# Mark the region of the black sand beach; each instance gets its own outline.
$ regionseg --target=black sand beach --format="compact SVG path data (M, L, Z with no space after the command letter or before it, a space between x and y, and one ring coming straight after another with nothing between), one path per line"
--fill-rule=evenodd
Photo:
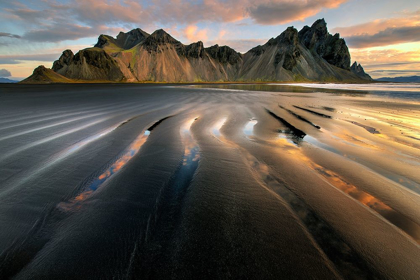
M70 85L0 85L0 274L2 279L300 279L419 279L420 270L420 88L390 85L338 86L328 89L290 85L199 85L74 84Z

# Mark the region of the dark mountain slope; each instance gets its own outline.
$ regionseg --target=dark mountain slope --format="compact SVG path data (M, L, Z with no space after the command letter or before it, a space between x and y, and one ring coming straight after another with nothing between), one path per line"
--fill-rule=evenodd
M311 27L305 26L299 33L295 28L290 27L276 38L272 38L265 44L254 48L244 54L239 53L227 46L220 46L216 45L205 48L201 41L187 45L183 44L161 29L149 34L140 29L135 29L125 33L120 32L116 38L105 35L100 35L94 48L90 48L79 51L75 56L70 50L64 51L62 56L55 62L52 69L59 74L74 80L95 80L121 82L151 81L156 82L196 82L207 81L211 82L226 81L303 81L336 82L364 82L372 80L359 64L350 68L350 54L344 39L340 38L338 34L332 35L328 32L326 22L322 19L316 21Z

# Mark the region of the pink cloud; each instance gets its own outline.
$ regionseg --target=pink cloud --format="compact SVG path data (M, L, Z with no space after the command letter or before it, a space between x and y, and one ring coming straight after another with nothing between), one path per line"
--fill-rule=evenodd
M267 0L265 1L259 1L249 7L248 10L251 18L255 20L258 23L267 25L282 24L298 20L303 20L318 13L323 9L331 9L336 8L348 0Z
M207 40L208 36L207 35L207 29L198 30L198 27L194 25L188 25L184 30L184 34L185 36L190 42L203 41Z
M387 19L378 19L373 21L351 26L335 28L331 31L340 33L343 36L349 36L372 35L390 28L410 27L415 26L420 26L420 10L415 12L404 15L404 17L391 18Z
M163 0L140 1L136 0L77 0L63 3L53 0L44 0L38 5L27 6L23 4L8 8L3 10L29 28L22 37L32 41L41 41L56 42L96 36L103 32L109 31L117 33L113 27L124 25L128 28L139 27L157 27L175 25L187 26L185 31L180 30L189 41L207 40L209 31L205 30L193 30L190 26L195 26L199 23L214 22L219 23L240 21L244 19L250 19L260 24L276 24L285 23L297 20L302 20L319 12L323 9L335 8L348 0L265 0L261 1L245 0L203 0L199 2L190 0L175 0L171 1ZM222 37L226 34L220 33L218 37Z

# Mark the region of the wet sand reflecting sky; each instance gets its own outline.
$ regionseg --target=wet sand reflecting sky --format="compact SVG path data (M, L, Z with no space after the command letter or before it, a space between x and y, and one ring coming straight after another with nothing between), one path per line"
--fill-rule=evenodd
M417 279L420 272L420 87L416 84L344 85L276 85L219 85L188 86L142 85L3 86L0 96L0 222L0 273L5 279L180 278L251 278L277 279L281 278L350 279Z

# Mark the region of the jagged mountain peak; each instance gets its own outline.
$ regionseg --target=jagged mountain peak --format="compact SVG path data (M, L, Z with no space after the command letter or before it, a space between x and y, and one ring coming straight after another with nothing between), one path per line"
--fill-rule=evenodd
M151 34L149 34L143 30L139 28L134 28L136 29L133 29L125 33L124 32L120 32L117 36L117 40L119 36L130 35L135 35L140 36L147 37Z
M202 58L204 55L204 46L202 41L198 41L198 42L193 43L182 48L178 51L181 55L182 54L187 57L196 58Z
M214 45L205 49L206 51L212 58L217 60L224 64L228 63L232 65L236 64L238 62L242 59L242 55L231 48L227 46L220 46L217 44Z
M286 44L297 45L298 43L298 31L293 27L288 27L285 31L280 34L275 40L276 40L277 44Z
M116 40L117 45L123 48L124 49L130 49L136 45L137 45L143 42L146 38L150 36L148 33L139 28L137 28L125 33L121 32L117 35Z
M164 30L163 29L159 29L155 31L147 38L148 43L149 42L154 42L159 44L163 44L167 43L172 44L179 44L180 42L174 38L168 33Z
M298 34L299 42L304 46L313 52L316 53L332 65L346 70L350 70L350 54L347 46L344 40L340 38L339 34L337 33L333 36L328 32L327 25L324 19L319 19L310 27L306 26L301 29Z
M70 64L74 57L74 53L69 49L68 49L64 51L60 57L58 61L57 59L53 64L52 69L53 70L56 72L63 68L64 67Z
M311 28L327 29L325 28L327 28L327 24L324 18L322 18L317 20L312 24Z
M99 35L97 43L94 46L94 47L103 48L107 46L111 43L115 43L115 39L108 35L102 34L100 35Z
M355 74L361 78L366 80L370 80L372 79L364 70L364 69L361 64L358 64L356 60L352 65L350 69L351 72Z
M113 51L118 51L118 48L125 49L130 49L135 46L143 42L149 35L148 33L139 28L136 28L126 33L122 32L119 33L116 38L110 37L112 36L102 34L99 36L97 44L94 46L102 49L107 48Z
M202 41L199 41L192 43L188 46L194 46L203 48L204 46L203 42Z
M101 35L95 48L81 50L75 55L70 51L65 51L61 57L54 63L53 70L68 78L78 80L142 81L165 81L169 82L188 81L340 81L350 81L371 80L359 64L353 64L350 70L350 55L345 42L338 34L332 35L328 32L327 25L324 19L320 19L310 26L306 26L298 32L294 27L289 27L283 32L263 45L254 48L244 54L239 53L227 46L214 45L206 48L201 41L185 45L174 38L163 29L159 29L149 34L138 28L125 32L120 32L116 38L105 35Z

